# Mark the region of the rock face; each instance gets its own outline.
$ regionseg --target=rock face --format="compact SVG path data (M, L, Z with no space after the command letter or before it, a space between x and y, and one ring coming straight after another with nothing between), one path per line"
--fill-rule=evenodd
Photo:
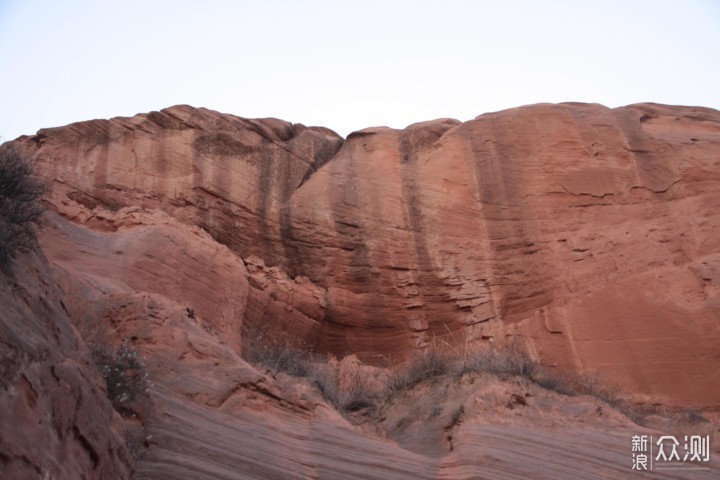
M720 399L718 356L720 301L720 113L709 109L642 104L611 110L596 104L534 105L481 116L469 122L437 120L398 130L374 128L352 133L345 141L329 130L272 120L248 120L184 106L129 118L83 122L17 139L14 148L36 161L44 176L54 182L50 203L61 216L43 242L51 263L92 277L96 284L122 281L122 289L154 292L194 309L231 345L237 345L242 321L274 325L304 339L320 351L357 354L361 359L381 364L404 359L435 341L464 346L514 337L544 363L582 371L597 370L632 391L664 396L686 405L717 405ZM188 225L196 235L209 234L184 266L160 247ZM73 254L83 244L87 257Z
M640 434L706 434L712 436L712 460L703 471L653 473L652 478L717 478L719 384L720 355L720 113L707 109L644 104L611 110L597 105L563 104L533 106L484 115L465 123L446 119L412 125L403 131L373 127L341 138L329 130L270 119L249 120L183 105L137 117L83 122L17 139L10 146L35 163L51 186L38 252L17 258L14 278L0 276L0 478L138 478L258 478L578 478L579 470L597 478L623 478L631 468L630 437ZM314 381L254 367L242 360L243 348L255 340L247 332L286 336L318 351L338 355L331 367L358 373L357 359L381 366L405 360L434 344L462 351L493 342L516 342L545 365L580 371L597 370L630 392L688 407L711 407L689 424L661 423L642 428L612 406L589 396L571 397L551 392L521 376L466 375L427 382L386 399L372 422L363 411L341 415ZM130 344L144 361L150 383L133 406L133 416L114 413L105 384L90 357L88 346Z
M209 231L218 241L247 256L253 254L269 259L282 258L281 226L286 222L283 208L292 193L333 156L342 143L342 139L330 130L316 127L310 128L273 119L249 120L185 106L178 106L158 112L127 118L82 122L64 128L43 130L22 142L41 156L45 174L56 182L57 190L68 196L65 201L74 201L90 208L101 205L114 209L127 205L164 210L184 223L196 225Z
M716 111L641 105L615 110L585 105L541 105L485 115L459 126L447 120L412 126L403 131L372 129L352 134L337 155L290 198L292 238L300 252L289 267L328 288L328 342L334 349L383 354L425 344L435 337L458 342L516 334L545 362L582 369L596 369L632 388L689 401L716 403L720 392L716 355L720 332L717 287L720 245L719 187L720 117Z
M32 254L20 259L12 279L0 274L0 304L2 308L0 325L0 477L10 479L129 479L132 471L130 455L124 441L119 419L100 384L99 375L90 363L87 347L70 322L63 300L63 294L51 277L49 266L42 255Z

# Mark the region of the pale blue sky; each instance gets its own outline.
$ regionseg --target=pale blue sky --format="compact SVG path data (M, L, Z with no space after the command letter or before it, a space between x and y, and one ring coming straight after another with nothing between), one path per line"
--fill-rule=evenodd
M0 134L3 140L76 121L147 112L183 103L248 117L276 117L299 123L328 126L343 135L364 127L382 125L401 128L415 122L446 116L467 120L485 112L540 102L584 101L614 107L644 101L720 108L720 0L528 1L273 1L82 1L0 0Z

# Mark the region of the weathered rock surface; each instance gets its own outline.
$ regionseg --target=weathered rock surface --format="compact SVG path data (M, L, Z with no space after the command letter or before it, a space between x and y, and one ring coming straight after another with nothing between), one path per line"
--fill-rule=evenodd
M18 139L13 146L36 161L46 177L54 181L53 206L64 217L98 231L120 228L96 212L128 206L163 212L185 225L196 225L244 258L254 257L290 277L279 282L292 287L277 304L271 293L250 298L251 315L243 309L247 287L178 278L163 287L166 277L157 252L132 269L127 282L176 289L176 301L196 304L205 319L223 325L229 343L238 343L237 333L228 332L234 318L262 317L312 341L318 350L343 354L352 352L367 360L382 362L405 358L437 337L456 345L517 335L542 362L583 370L597 370L634 391L664 396L686 404L717 405L720 398L718 280L720 276L720 113L709 109L642 104L611 110L597 104L534 105L485 115L465 123L441 119L398 130L375 128L353 133L344 141L330 130L271 120L250 120L182 106L135 117L84 122ZM314 292L297 295L296 276L307 276ZM104 246L97 244L95 261L117 265L124 256L106 260ZM161 283L138 270L163 272ZM297 313L296 318L283 313L282 304Z
M600 371L630 388L700 404L717 404L720 387L717 353L720 328L716 279L720 247L720 187L720 114L710 110L642 105L613 110L591 105L540 105L485 115L459 126L445 120L412 126L403 131L372 129L352 134L337 155L290 198L292 237L300 250L290 271L300 271L328 289L329 343L337 350L385 354L425 343L438 336L454 341L519 334L544 362Z
M132 478L284 479L289 478L351 479L520 478L584 478L621 478L629 472L631 435L684 432L676 425L660 430L638 426L609 406L591 397L575 398L548 392L525 379L470 375L458 380L453 377L419 386L394 397L381 411L379 428L370 428L361 410L351 423L325 401L316 386L308 381L256 369L241 360L229 326L221 318L205 317L211 301L223 302L223 298L214 298L209 286L234 284L235 309L249 308L253 288L277 298L280 292L300 291L304 294L286 296L311 313L313 294L323 290L301 281L299 289L284 275L254 259L243 260L199 229L185 227L162 213L147 214L128 207L115 213L99 212L108 231L97 232L50 213L41 245L56 258L54 273L65 295L63 302L85 342L100 344L127 341L142 354L149 374L148 392L139 409L141 416L140 455ZM207 303L182 301L182 290L169 280L158 286L143 260L145 251L164 279L171 268L175 278L194 278ZM703 471L638 474L639 478L711 479L716 477L718 465L714 460ZM684 427L694 432L713 435L718 423L714 421ZM101 261L103 249L118 259L106 264ZM159 257L167 260L168 266L160 265ZM268 321L281 318L274 312Z
M226 345L239 355L242 349L241 332L246 321L255 329L268 325L269 333L284 331L291 325L294 332L305 333L308 339L317 329L317 318L322 318L324 290L301 278L293 281L276 268L268 268L256 257L248 257L247 264L225 246L217 243L201 228L184 226L161 212L148 213L136 208L125 208L116 213L105 211L94 216L85 211L89 224L102 223L105 232L89 229L55 214L48 214L42 237L43 249L54 257L55 276L67 296L66 304L77 327L87 335L93 336L96 328L105 328L98 318L110 319L114 323L123 321L121 317L133 317L134 313L127 312L121 299L138 292L159 296L173 302L184 315L194 318ZM118 338L129 339L128 335L118 330Z
M13 480L38 479L129 479L132 471L132 462L124 440L121 422L107 397L99 375L91 364L88 351L81 337L71 324L63 302L62 292L52 280L48 263L40 253L22 257L17 263L12 279L0 274L0 393L0 477Z
M484 115L464 124L450 119L415 124L402 131L375 127L350 135L345 141L325 128L308 128L276 120L249 120L184 106L134 117L81 123L43 131L12 143L53 183L41 238L42 255L19 258L15 280L0 279L0 478L718 478L718 407L720 405L720 112L688 107L637 105L614 110L595 105L539 105ZM545 364L579 370L599 370L630 392L662 397L672 404L707 407L704 420L678 423L658 418L641 428L621 412L592 397L567 397L541 388L523 377L468 375L427 382L390 398L381 406L376 419L361 409L344 418L311 381L249 366L241 357L247 329L299 339L315 350L343 355L349 353L378 365L408 358L433 342L458 348L514 338ZM119 417L88 357L88 345L128 343L142 355L150 384L136 404L136 417ZM714 438L707 470L654 472L650 476L632 473L631 437L638 434L707 434ZM351 369L355 356L337 363Z
M160 208L186 224L193 224L207 230L221 243L246 256L254 254L275 264L277 258L285 258L281 237L281 226L285 223L284 204L296 189L333 156L342 143L342 139L332 131L318 127L309 128L273 119L250 120L186 106L177 106L163 111L127 118L87 121L56 129L41 130L38 134L21 142L28 153L36 153L46 175L55 182L55 191L63 196L65 202L73 201L92 209L99 204L115 209L121 206L140 206L147 209Z

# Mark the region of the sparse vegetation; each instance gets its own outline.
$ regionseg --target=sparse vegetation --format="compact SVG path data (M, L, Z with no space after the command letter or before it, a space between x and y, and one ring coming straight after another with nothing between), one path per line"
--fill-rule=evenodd
M249 335L245 335L245 341L243 347L244 357L251 363L266 368L274 378L281 372L291 376L307 378L319 391L325 400L343 413L358 411L370 407L376 403L381 394L373 389L365 372L359 368L341 378L339 367L328 364L327 357L315 354L301 342L288 340L279 336L264 332L253 336L251 341Z
M45 191L44 185L33 175L32 166L11 148L0 149L0 270L7 275L10 271L13 256L19 252L28 252L33 248L35 241L35 228L43 211L43 207L40 200Z
M539 364L533 360L522 350L514 343L504 346L480 349L471 353L464 353L462 361L455 372L461 376L467 373L480 373L505 374L522 376L532 378L537 374L540 369Z
M116 410L123 415L131 415L135 413L134 404L145 392L147 384L147 375L145 371L145 365L138 351L124 342L121 346L117 347L105 345L96 345L92 350L92 354L96 367L103 377L106 383L108 397Z
M360 366L356 366L353 372L343 378L342 387L339 392L337 404L342 411L347 412L354 412L373 407L377 403L381 396L372 387L366 372L361 369Z
M295 377L303 377L308 375L313 357L312 350L300 342L294 342L266 332L262 332L249 341L247 334L244 336L243 353L246 360L253 364L262 366L270 370L273 377L282 372Z
M254 342L253 348L246 349L245 355L249 362L267 368L274 378L281 372L291 376L307 378L319 391L327 401L341 411L356 411L371 405L366 379L359 369L342 383L338 370L327 363L326 359L300 347L296 344L280 340L272 336L261 343Z
M599 375L593 373L587 374L582 374L567 372L554 373L542 368L533 378L533 381L547 390L551 390L568 396L587 395L593 396L615 407L619 406L621 402L618 389L603 382Z
M339 378L338 372L330 365L321 359L317 358L313 363L308 362L306 366L307 376L310 382L317 387L323 397L332 405L339 409L341 404Z
M540 365L523 352L515 343L504 346L485 348L460 354L447 349L443 350L435 345L428 348L424 354L413 359L403 368L395 370L388 378L387 385L389 394L393 394L401 391L410 389L419 384L432 379L449 375L460 377L467 374L480 373L515 375L524 377L534 380L541 371Z
M453 373L455 360L452 355L440 350L439 348L434 347L425 351L424 355L418 357L412 361L404 368L394 371L387 379L387 384L388 394L393 394L401 391L410 389L419 384L435 378L444 376Z
M596 398L615 408L640 425L648 416L658 414L657 409L646 404L634 404L622 397L618 388L604 382L598 374L591 373L583 374L556 370L540 365L514 343L502 346L495 346L460 353L450 348L442 349L435 344L400 368L387 369L381 382L373 382L365 366L357 365L354 371L341 375L338 366L329 364L327 357L315 354L298 343L294 343L267 336L256 336L252 344L245 347L245 358L252 363L266 367L274 377L280 372L293 376L307 378L319 391L327 402L345 415L360 411L376 411L388 399L422 384L442 378L453 377L460 380L464 375L485 374L522 377L547 390L570 396L588 395ZM699 411L690 410L675 415L677 421L685 423L700 423L706 420ZM444 410L438 405L430 414L430 418L435 418Z

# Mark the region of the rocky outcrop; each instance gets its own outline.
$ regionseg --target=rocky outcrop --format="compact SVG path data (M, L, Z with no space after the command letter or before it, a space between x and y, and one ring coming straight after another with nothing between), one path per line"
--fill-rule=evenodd
M0 374L0 477L10 479L127 479L131 477L133 462L124 440L122 423L107 397L102 380L91 362L87 347L70 322L61 291L52 280L48 264L42 254L23 255L16 263L12 278L0 274Z
M344 141L328 129L303 127L276 120L250 120L182 106L131 118L84 122L18 139L13 146L34 161L55 186L50 200L61 216L99 232L116 231L122 239L121 223L106 219L125 206L161 213L183 225L200 227L218 242L252 263L265 279L237 280L234 292L215 276L212 284L177 279L175 301L197 304L202 317L217 323L231 345L239 342L232 318L262 319L311 341L317 350L339 354L352 353L375 363L399 361L437 340L457 347L517 337L542 363L580 370L597 370L633 391L666 396L686 404L717 405L718 288L719 246L720 113L709 109L642 104L612 110L598 105L563 104L530 106L481 116L468 122L440 120L413 125L402 131L378 127L353 133ZM128 271L126 283L165 289L149 275L167 258L160 250L143 257L141 241L132 255L146 262L114 263L117 272ZM262 294L243 294L266 281L276 282ZM94 253L100 263L107 250L101 241Z
M52 179L64 202L75 202L91 209L99 205L115 210L123 206L138 206L148 209L161 209L186 224L196 225L208 231L221 243L246 256L255 254L274 264L285 256L280 239L284 205L292 193L333 156L343 140L329 129L290 124L276 119L250 120L186 106L176 107L133 117L83 122L61 128L43 130L15 145L38 159L47 177Z

